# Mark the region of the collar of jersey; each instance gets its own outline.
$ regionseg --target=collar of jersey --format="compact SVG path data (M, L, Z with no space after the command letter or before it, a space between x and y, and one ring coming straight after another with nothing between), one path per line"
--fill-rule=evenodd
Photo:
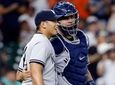
M36 34L42 34L44 33L39 32L36 32Z

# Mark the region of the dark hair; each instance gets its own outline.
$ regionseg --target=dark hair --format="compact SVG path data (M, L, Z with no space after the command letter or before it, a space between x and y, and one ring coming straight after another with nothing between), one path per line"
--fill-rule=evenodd
M42 23L38 23L37 28L36 26L36 31L40 29L40 24Z

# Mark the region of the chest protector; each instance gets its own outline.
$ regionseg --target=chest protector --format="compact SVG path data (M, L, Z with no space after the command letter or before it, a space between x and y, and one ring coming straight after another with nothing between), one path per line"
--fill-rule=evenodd
M88 67L87 69L88 59L87 60L88 49L88 45L86 37L83 33L84 32L78 31L77 34L77 38L78 38L80 42L77 44L73 44L68 42L61 37L63 36L60 36L60 37L67 48L69 50L70 54L70 60L68 64L65 68L63 73L63 77L64 75L66 79L73 85L85 85L86 79L87 79L86 76Z
M76 36L79 40L79 43L73 43L69 42L60 35L58 35L58 38L61 38L57 40L61 40L61 41L60 45L57 41L57 43L52 42L52 44L54 48L56 55L59 54L59 55L63 52L64 48L67 48L68 52L69 50L70 59L67 57L66 57L63 59L62 59L63 61L68 60L68 64L67 62L64 66L63 64L63 70L61 70L62 74L70 84L75 85L85 85L86 79L87 79L86 76L88 67L87 69L88 59L87 60L88 49L88 45L86 37L83 32L79 31L78 31ZM57 60L57 61L61 59L62 58L63 58L64 57L59 57L61 58ZM57 66L59 64L58 62ZM61 44L62 43L64 44ZM60 66L59 67L60 69Z

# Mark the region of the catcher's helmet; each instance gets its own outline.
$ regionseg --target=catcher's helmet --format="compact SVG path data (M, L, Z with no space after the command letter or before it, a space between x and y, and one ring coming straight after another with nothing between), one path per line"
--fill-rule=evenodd
M60 2L56 4L53 9L55 11L56 15L62 17L72 15L79 13L78 12L73 4L72 4L68 2Z
M72 3L68 2L58 2L54 7L53 9L58 17L59 17L58 20L63 20L65 16L66 17L71 16L71 15L75 16L75 23L72 27L68 27L60 25L60 27L61 31L62 31L66 34L72 35L72 36L76 35L77 31L76 28L78 28L79 16L78 11Z

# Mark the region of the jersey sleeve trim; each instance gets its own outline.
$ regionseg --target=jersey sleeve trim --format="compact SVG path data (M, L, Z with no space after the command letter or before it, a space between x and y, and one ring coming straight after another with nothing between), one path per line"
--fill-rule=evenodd
M45 64L42 60L41 62L41 60L31 59L29 63L36 63L41 64L44 68Z
M18 71L22 72L24 70L22 68L18 67Z

